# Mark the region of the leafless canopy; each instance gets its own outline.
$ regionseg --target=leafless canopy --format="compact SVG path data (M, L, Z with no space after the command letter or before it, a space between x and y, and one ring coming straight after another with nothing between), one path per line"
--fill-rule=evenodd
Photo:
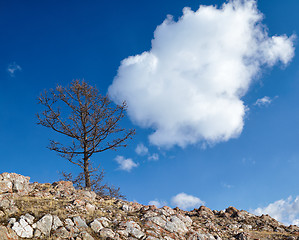
M77 165L84 170L86 188L91 188L89 161L90 157L95 153L103 152L110 149L115 150L119 147L126 147L126 140L131 138L135 133L134 129L127 130L119 126L119 122L124 116L126 105L124 101L122 105L115 105L109 100L108 96L102 96L96 88L89 85L84 81L74 80L69 87L63 87L58 85L55 90L44 91L39 98L39 103L45 107L44 111L37 115L38 119L38 124L52 129L57 132L72 138L72 144L66 146L54 140L50 141L49 149L56 151L63 157L72 163Z

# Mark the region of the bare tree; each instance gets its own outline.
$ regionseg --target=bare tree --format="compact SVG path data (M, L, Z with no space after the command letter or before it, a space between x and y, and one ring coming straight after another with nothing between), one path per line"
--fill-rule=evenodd
M118 188L112 185L108 185L108 184L103 182L104 177L105 173L103 169L99 169L99 167L95 169L94 169L92 174L91 175L91 190L95 192L98 195L102 197L108 196L113 198L122 199L126 199L125 195L121 194L119 186ZM74 182L73 183L75 188L78 189L84 189L85 181L84 177L84 173L82 172L77 176L74 177L72 173L67 173L63 171L61 172L60 173L62 177L62 179L61 180Z
M125 116L126 104L124 101L121 105L115 105L109 100L108 96L102 96L96 88L89 85L84 81L74 80L69 87L63 87L59 85L54 90L44 91L40 96L38 100L46 109L38 115L37 113L38 124L47 127L72 139L72 143L67 146L50 139L49 149L58 152L60 156L66 158L67 160L83 169L85 188L90 190L92 186L91 174L94 170L90 164L90 157L95 153L103 152L107 150L115 150L120 147L126 147L126 140L131 138L136 133L134 129L127 130L119 126L120 120Z

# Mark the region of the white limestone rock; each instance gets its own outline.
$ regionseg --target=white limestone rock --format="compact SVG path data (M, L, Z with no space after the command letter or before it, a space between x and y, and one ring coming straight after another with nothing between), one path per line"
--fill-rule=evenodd
M94 232L98 233L100 230L104 228L102 224L96 219L90 224L90 226Z
M58 216L54 215L53 218L53 222L52 229L54 230L58 229L58 228L63 226L63 224L61 220L60 220Z
M53 220L53 216L49 214L48 214L44 216L36 223L36 228L40 230L42 234L46 235L44 236L49 236L51 231Z
M21 216L21 219L25 219L23 220L27 221L28 224L32 225L35 218L35 217L29 214L29 213L25 213L27 214Z
M105 217L99 217L101 218L97 218L97 219L105 228L109 227L111 221Z
M104 229L101 229L99 233L100 233L100 236L105 238L109 237L113 239L115 235L115 234L111 229L107 228L102 228Z
M57 229L54 231L54 236L64 239L66 238L70 238L71 236L70 232L64 227L61 227Z
M32 238L33 236L33 229L28 223L28 222L23 219L20 219L20 221L14 223L12 228L16 233L19 237L24 238Z
M73 221L75 224L77 228L81 229L88 228L88 227L84 219L83 219L79 216L75 216L77 217L73 217Z
M94 240L94 238L87 232L85 231L81 233L81 236L83 240Z

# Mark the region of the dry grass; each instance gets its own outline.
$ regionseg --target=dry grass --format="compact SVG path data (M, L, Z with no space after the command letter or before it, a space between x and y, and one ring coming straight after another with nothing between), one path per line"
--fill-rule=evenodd
M253 230L255 231L250 231L251 238L256 239L273 239L271 240L280 239L288 239L288 237L293 236L295 235L293 234L287 233L273 232L263 231L259 231Z
M20 216L26 213L29 213L33 215L37 218L39 218L45 215L45 214L49 214L56 215L63 218L65 215L67 206L71 205L70 204L70 201L50 198L41 198L37 197L23 196L25 197L20 197L14 200L16 205L19 210L16 214Z
M96 201L92 204L96 207L96 210L92 212L87 212L84 207L77 207L72 204L74 200L68 199L56 199L52 198L40 197L22 196L14 199L15 204L18 209L16 213L3 217L7 220L7 217L14 217L18 219L21 215L28 213L32 215L37 219L39 219L47 214L56 215L62 220L75 216L79 215L85 218L87 222L93 221L95 218L102 217L112 217L116 215L120 215L124 216L125 212L120 209L121 205L117 204L115 200Z

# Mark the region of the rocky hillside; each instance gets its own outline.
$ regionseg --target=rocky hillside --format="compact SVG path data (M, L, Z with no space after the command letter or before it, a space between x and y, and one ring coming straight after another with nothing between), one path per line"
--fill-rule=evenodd
M64 181L42 184L29 182L29 178L15 173L2 173L0 177L0 240L35 239L67 239L82 240L105 239L141 239L152 240L163 239L167 240L178 239L198 240L231 239L299 239L299 226L285 226L267 215L257 216L230 206L224 211L211 210L203 206L188 212L177 208L147 206L132 202L96 196L94 192L74 189L72 183Z

